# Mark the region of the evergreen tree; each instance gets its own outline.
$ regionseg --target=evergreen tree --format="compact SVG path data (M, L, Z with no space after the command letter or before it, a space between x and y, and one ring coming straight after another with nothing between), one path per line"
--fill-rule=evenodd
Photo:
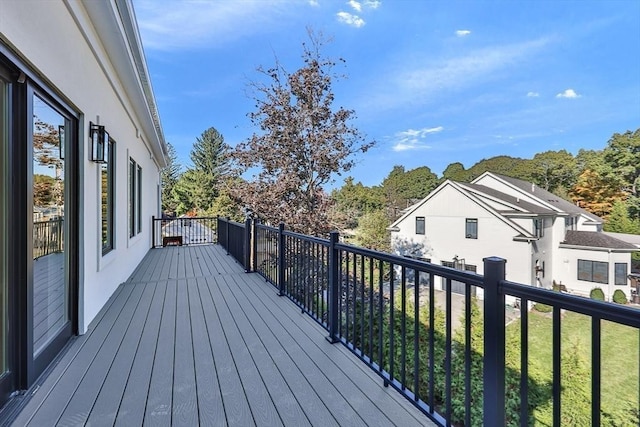
M214 181L218 181L222 177L228 175L230 168L229 149L228 145L224 142L224 137L214 127L210 127L201 134L196 140L190 153L190 157L195 170L203 172L211 177Z
M167 142L168 150L167 166L161 171L162 195L162 208L163 212L175 212L177 205L173 197L172 192L175 185L180 177L180 171L181 167L178 161L176 151L172 144L168 143Z

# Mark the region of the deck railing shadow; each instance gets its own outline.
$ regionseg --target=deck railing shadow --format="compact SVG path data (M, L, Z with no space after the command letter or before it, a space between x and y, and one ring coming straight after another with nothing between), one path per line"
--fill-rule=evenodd
M277 228L250 221L241 224L219 219L219 242L248 271L256 272L326 329L328 341L343 344L380 376L386 385L393 387L439 425L517 425L526 426L541 421L534 419L544 407L549 414L548 425L560 425L566 418L562 400L571 401L562 381L561 314L569 310L591 318L590 386L588 424L601 425L608 415L602 408L601 324L606 321L618 323L640 331L640 317L635 309L505 281L505 260L492 257L484 259L484 276L395 255L370 250L339 242L338 233L331 233L329 240L288 232L282 224ZM530 363L529 308L533 302L550 305L552 321L552 375L547 380L536 379L527 371ZM517 352L517 364L506 358L507 309L507 299L520 302L520 339L515 349L512 342L509 350ZM632 426L637 419L640 395L640 390L627 414ZM437 307L435 291L441 285L444 296L443 310ZM453 283L464 283L465 295L453 295ZM640 377L638 369L632 375Z

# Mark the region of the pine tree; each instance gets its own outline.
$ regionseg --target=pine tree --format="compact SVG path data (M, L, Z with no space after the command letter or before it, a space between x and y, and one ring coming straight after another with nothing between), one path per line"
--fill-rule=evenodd
M178 161L176 151L172 144L168 143L167 142L168 150L167 166L161 171L162 195L162 210L165 212L175 212L177 204L172 195L172 191L180 176L180 171L181 167Z

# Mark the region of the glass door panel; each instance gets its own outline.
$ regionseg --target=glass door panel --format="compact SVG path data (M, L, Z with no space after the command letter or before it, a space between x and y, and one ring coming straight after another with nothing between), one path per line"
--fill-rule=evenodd
M35 94L33 98L32 150L33 174L32 178L33 206L33 352L34 358L54 340L69 322L69 292L66 268L67 264L65 222L67 191L65 184L66 173L65 160L65 126L69 127L69 122L65 117Z

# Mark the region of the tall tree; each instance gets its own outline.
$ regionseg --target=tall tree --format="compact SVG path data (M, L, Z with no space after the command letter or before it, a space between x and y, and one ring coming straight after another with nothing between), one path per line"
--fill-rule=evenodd
M438 181L437 176L429 168L425 166L406 171L403 166L396 165L389 174L383 181L382 186L385 195L387 199L387 205L391 217L395 218L407 207L425 197L436 187Z
M619 190L606 178L600 175L598 172L587 169L579 176L576 184L570 193L571 199L581 207L596 215L605 218L611 211L615 202L623 198L624 194Z
M533 181L541 187L551 192L561 189L565 190L571 188L575 183L578 175L576 169L576 161L572 154L563 149L558 151L548 151L536 154L532 161L533 170L532 175Z
M606 177L614 181L618 184L620 189L628 195L628 204L631 217L635 219L640 219L640 128L634 131L627 131L622 134L615 133L608 142L607 147L603 150L604 164L602 174Z
M204 172L199 170L189 169L182 174L172 189L172 197L176 206L175 212L180 215L190 212L199 215L210 208L215 199L212 193L215 183L211 177Z
M354 111L342 107L335 109L332 84L339 77L334 71L336 62L323 56L321 51L327 40L309 30L309 43L303 43L302 67L293 73L288 72L277 60L273 68L258 67L258 71L267 81L251 83L256 110L249 114L249 118L260 131L253 134L249 140L236 146L234 157L242 172L256 170L252 178L235 188L234 195L265 220L272 223L284 222L295 231L318 235L326 233L330 229L329 212L331 201L323 189L324 185L332 181L336 175L349 171L355 163L354 154L367 151L373 144L366 141L360 132L349 123L354 117Z
M604 225L604 230L612 232L634 234L640 234L640 220L636 219L631 219L629 216L629 210L626 201L622 200L617 200L613 205L610 213Z
M224 137L214 127L210 127L203 132L196 140L190 153L190 157L195 170L204 172L208 175L215 181L228 174L230 169L229 148L224 141Z
M165 212L175 212L177 204L173 196L172 191L180 176L180 171L181 167L178 161L176 151L172 144L167 143L168 149L168 154L167 165L161 172L162 194L162 210Z

